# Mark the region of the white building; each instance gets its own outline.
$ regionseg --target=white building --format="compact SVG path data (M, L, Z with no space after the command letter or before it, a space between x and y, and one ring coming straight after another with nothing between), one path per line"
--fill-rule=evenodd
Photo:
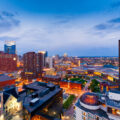
M98 98L99 97L92 93L86 93L84 94L83 94L77 102L75 106L75 119L78 120L109 120L108 117L107 113L102 109L103 105L102 107L102 103L101 105Z
M93 93L86 93L82 95L75 105L75 120L120 120L120 91L114 90L115 91L110 91L104 95L100 95Z

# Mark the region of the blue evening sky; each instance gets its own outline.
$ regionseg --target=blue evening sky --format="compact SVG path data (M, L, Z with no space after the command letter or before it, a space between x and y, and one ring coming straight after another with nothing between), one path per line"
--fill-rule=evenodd
M17 45L17 53L22 54L26 52L31 51L47 50L50 56L51 55L67 53L71 56L118 56L118 39L120 39L120 0L0 0L0 50L3 50L3 45L5 40L15 40Z

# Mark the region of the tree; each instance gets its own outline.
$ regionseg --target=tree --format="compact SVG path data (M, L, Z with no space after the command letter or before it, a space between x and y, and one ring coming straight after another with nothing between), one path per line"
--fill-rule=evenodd
M94 78L91 82L90 87L88 88L90 88L92 92L100 92L100 88L99 85L100 83L95 79Z

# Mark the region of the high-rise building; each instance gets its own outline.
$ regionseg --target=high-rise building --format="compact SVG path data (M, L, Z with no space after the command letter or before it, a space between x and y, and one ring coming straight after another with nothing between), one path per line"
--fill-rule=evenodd
M43 58L44 56L45 55L41 53L37 53L36 56L37 57L36 60L37 61L36 68L37 73L38 77L42 75L43 67L44 69L44 64L45 62Z
M43 65L44 67L43 62L43 54L42 53L28 52L29 53L25 53L23 56L24 70L24 75L22 76L27 76L29 78L35 78L42 75Z
M4 52L8 54L16 54L16 46L15 41L6 41L4 47Z
M118 81L120 86L120 39L119 41L118 47L119 49L119 59L118 57L119 61L119 80Z
M46 67L51 68L53 68L53 58L51 57L47 57L46 60Z
M37 53L41 53L43 57L43 64L45 68L46 66L46 57L48 56L48 52L46 51L40 51Z
M15 54L7 54L3 52L0 52L0 71L8 72L12 72L17 70L17 55Z

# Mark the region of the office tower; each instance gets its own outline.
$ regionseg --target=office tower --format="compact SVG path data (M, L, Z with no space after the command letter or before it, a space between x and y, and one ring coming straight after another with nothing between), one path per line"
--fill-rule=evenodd
M24 75L23 76L28 78L32 78L30 79L35 78L42 75L43 65L44 67L43 62L43 54L42 53L28 52L29 53L25 53L23 56L23 60L24 66L23 64L24 68Z
M4 52L8 54L16 54L16 46L15 41L6 41L4 47Z
M36 69L38 77L41 76L42 76L42 72L44 67L44 62L45 64L43 57L44 59L44 54L40 53L37 53L36 56L37 57L36 60L37 61L36 65Z
M27 52L29 53L25 53L23 56L23 62L24 74L22 76L23 78L27 78L30 79L31 77L31 79L36 77L36 53L34 52Z
M37 53L41 53L43 56L43 64L45 68L46 66L46 57L48 56L48 52L46 51L40 51Z
M0 52L0 71L8 72L12 72L17 70L17 55L15 54L7 54L3 52Z
M33 74L36 70L36 56L35 52L27 52L29 53L25 53L23 56L24 66L24 71L27 72L33 72Z
M46 60L46 67L51 68L53 68L53 58L51 57L47 57Z
M119 61L119 81L118 79L119 83L120 86L120 39L119 41L119 45L118 43L119 47L118 45L119 51L119 59L118 57Z

